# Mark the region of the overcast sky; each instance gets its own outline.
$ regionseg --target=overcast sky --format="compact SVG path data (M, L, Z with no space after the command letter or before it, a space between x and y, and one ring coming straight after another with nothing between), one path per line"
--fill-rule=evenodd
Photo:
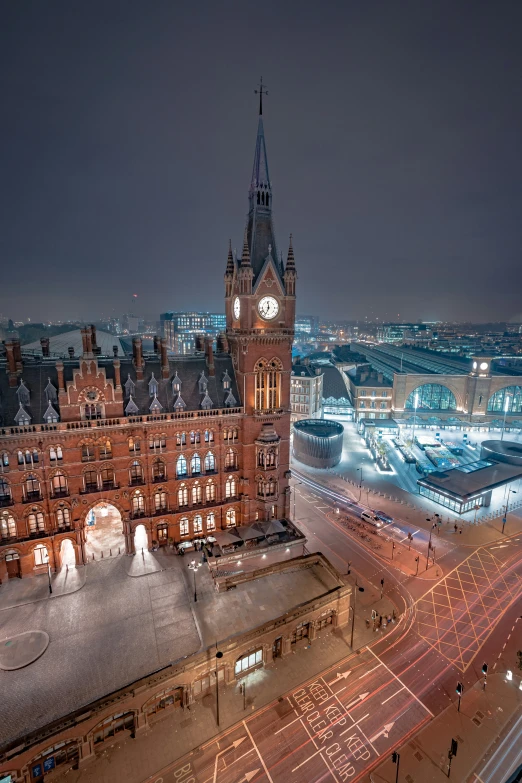
M223 278L229 237L241 249L257 123L255 88L261 74L269 89L264 115L278 245L286 252L289 232L293 233L298 277L298 312L343 318L522 320L522 155L522 3L518 1L373 0L181 3L174 0L20 0L5 0L0 27L0 79L2 110L0 129L0 314L17 319L90 319L129 311L132 293L138 293L138 312L151 318L168 309L223 310Z

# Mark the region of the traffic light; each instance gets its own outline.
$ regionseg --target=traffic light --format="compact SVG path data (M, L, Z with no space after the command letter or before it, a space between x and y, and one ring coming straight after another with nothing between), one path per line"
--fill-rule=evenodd
M457 683L456 692L459 697L462 696L463 690L463 684L459 682Z
M451 745L451 752L452 756L456 756L457 754L458 744L457 740L456 740L452 738Z
M399 755L397 752L393 752L392 755L392 762L396 764L398 763L399 759Z
M482 667L482 672L486 677L488 670L488 664L486 663L484 663Z

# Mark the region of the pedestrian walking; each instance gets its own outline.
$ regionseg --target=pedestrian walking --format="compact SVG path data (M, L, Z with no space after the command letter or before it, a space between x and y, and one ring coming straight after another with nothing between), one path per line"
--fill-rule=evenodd
M382 625L383 619L382 615L379 615L379 627L383 626Z
M392 613L392 622L395 622L396 618L396 614L394 609Z
M454 529L455 533L457 533L458 527L457 523L454 524Z

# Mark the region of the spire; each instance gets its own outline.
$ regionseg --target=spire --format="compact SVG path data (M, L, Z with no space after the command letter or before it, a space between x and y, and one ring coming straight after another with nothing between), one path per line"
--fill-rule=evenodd
M262 78L261 76L260 81L260 83L259 90L254 90L255 94L259 94L259 115L261 118L262 114L262 100L263 94L268 95L268 91L266 89L262 89L267 85L263 85Z
M241 267L247 267L251 265L250 253L248 243L247 231L245 229L244 241L241 262Z
M292 234L290 234L289 248L288 251L286 267L286 271L295 271L295 263L293 247L292 238Z
M227 274L233 274L234 268L234 261L232 251L232 247L231 240L229 240L229 247L227 260L226 271Z

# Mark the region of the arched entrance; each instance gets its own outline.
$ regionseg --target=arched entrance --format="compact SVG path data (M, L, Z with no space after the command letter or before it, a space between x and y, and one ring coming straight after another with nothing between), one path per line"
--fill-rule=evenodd
M60 548L60 559L61 567L64 568L67 566L70 568L76 567L76 560L75 549L73 544L70 539L63 539Z
M99 502L88 512L85 522L84 532L85 540L85 551L87 560L98 559L125 553L125 540L121 515L116 507L106 502Z
M141 550L147 551L149 546L147 532L144 524L140 524L135 528L134 535L134 549L136 553L141 552Z

